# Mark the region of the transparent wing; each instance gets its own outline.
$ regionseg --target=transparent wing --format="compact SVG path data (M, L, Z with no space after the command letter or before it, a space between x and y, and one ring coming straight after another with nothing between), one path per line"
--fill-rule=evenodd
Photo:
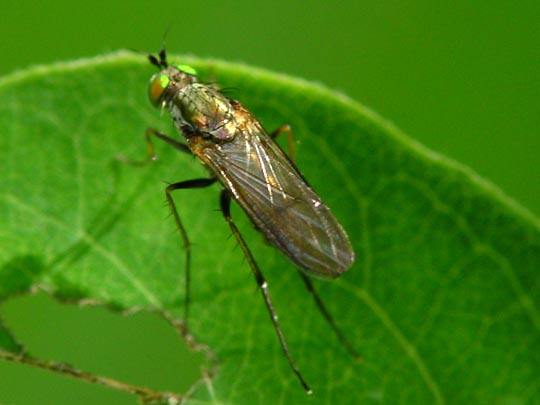
M242 126L243 130L233 141L216 147L205 149L201 158L217 176L245 211L262 234L301 267L310 272L320 276L333 278L350 268L354 260L354 253L345 232L327 207L305 181L284 153L264 130L258 121L254 118L251 122Z

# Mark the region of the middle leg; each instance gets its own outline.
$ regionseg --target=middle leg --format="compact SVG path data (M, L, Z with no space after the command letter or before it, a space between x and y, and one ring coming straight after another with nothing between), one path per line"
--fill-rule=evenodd
M167 202L170 208L177 227L181 235L186 252L185 255L185 284L184 307L184 316L182 330L182 334L188 343L192 341L188 328L189 312L190 299L191 249L191 243L184 227L181 221L174 201L172 197L172 192L176 190L208 187L217 180L214 178L202 178L200 179L194 179L171 184L165 190Z

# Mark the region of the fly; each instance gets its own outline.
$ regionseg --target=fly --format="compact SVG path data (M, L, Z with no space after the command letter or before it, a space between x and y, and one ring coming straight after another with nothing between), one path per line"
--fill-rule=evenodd
M189 337L187 321L190 301L190 269L191 245L171 194L174 190L206 187L218 181L223 188L220 195L220 207L225 219L248 261L262 295L283 351L293 371L307 393L312 393L290 353L269 293L268 285L246 243L232 219L230 209L231 197L242 207L258 231L302 270L299 274L322 314L342 343L355 358L360 357L344 336L320 298L307 274L330 279L336 278L352 266L355 255L346 233L320 198L307 183L296 167L274 140L279 133L290 130L285 125L270 135L254 116L237 101L228 98L214 86L199 82L196 71L188 65L168 65L164 47L157 56L148 55L149 61L161 70L150 78L148 90L149 100L156 107L167 110L187 144L152 129L147 129L146 138L150 161L156 158L150 137L157 137L179 150L196 156L210 172L210 177L179 182L169 185L165 190L167 200L186 249L185 278L184 336Z

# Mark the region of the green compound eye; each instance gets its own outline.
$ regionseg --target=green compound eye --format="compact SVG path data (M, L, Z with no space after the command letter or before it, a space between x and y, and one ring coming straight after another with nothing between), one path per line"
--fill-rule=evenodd
M148 96L150 101L154 106L159 107L162 96L165 90L168 86L170 82L169 76L159 73L152 75L149 83L148 90Z
M174 65L177 69L185 73L190 75L195 76L197 75L197 71L192 67L188 65L182 64L177 64L175 65Z

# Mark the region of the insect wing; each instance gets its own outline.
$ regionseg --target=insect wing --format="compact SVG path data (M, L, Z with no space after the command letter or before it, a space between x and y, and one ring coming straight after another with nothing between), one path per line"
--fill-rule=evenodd
M233 141L214 148L205 149L201 158L216 174L246 212L255 225L267 239L275 245L297 264L309 272L324 277L333 278L350 268L354 260L354 253L345 232L327 207L305 181L284 153L264 130L258 121L253 119Z

